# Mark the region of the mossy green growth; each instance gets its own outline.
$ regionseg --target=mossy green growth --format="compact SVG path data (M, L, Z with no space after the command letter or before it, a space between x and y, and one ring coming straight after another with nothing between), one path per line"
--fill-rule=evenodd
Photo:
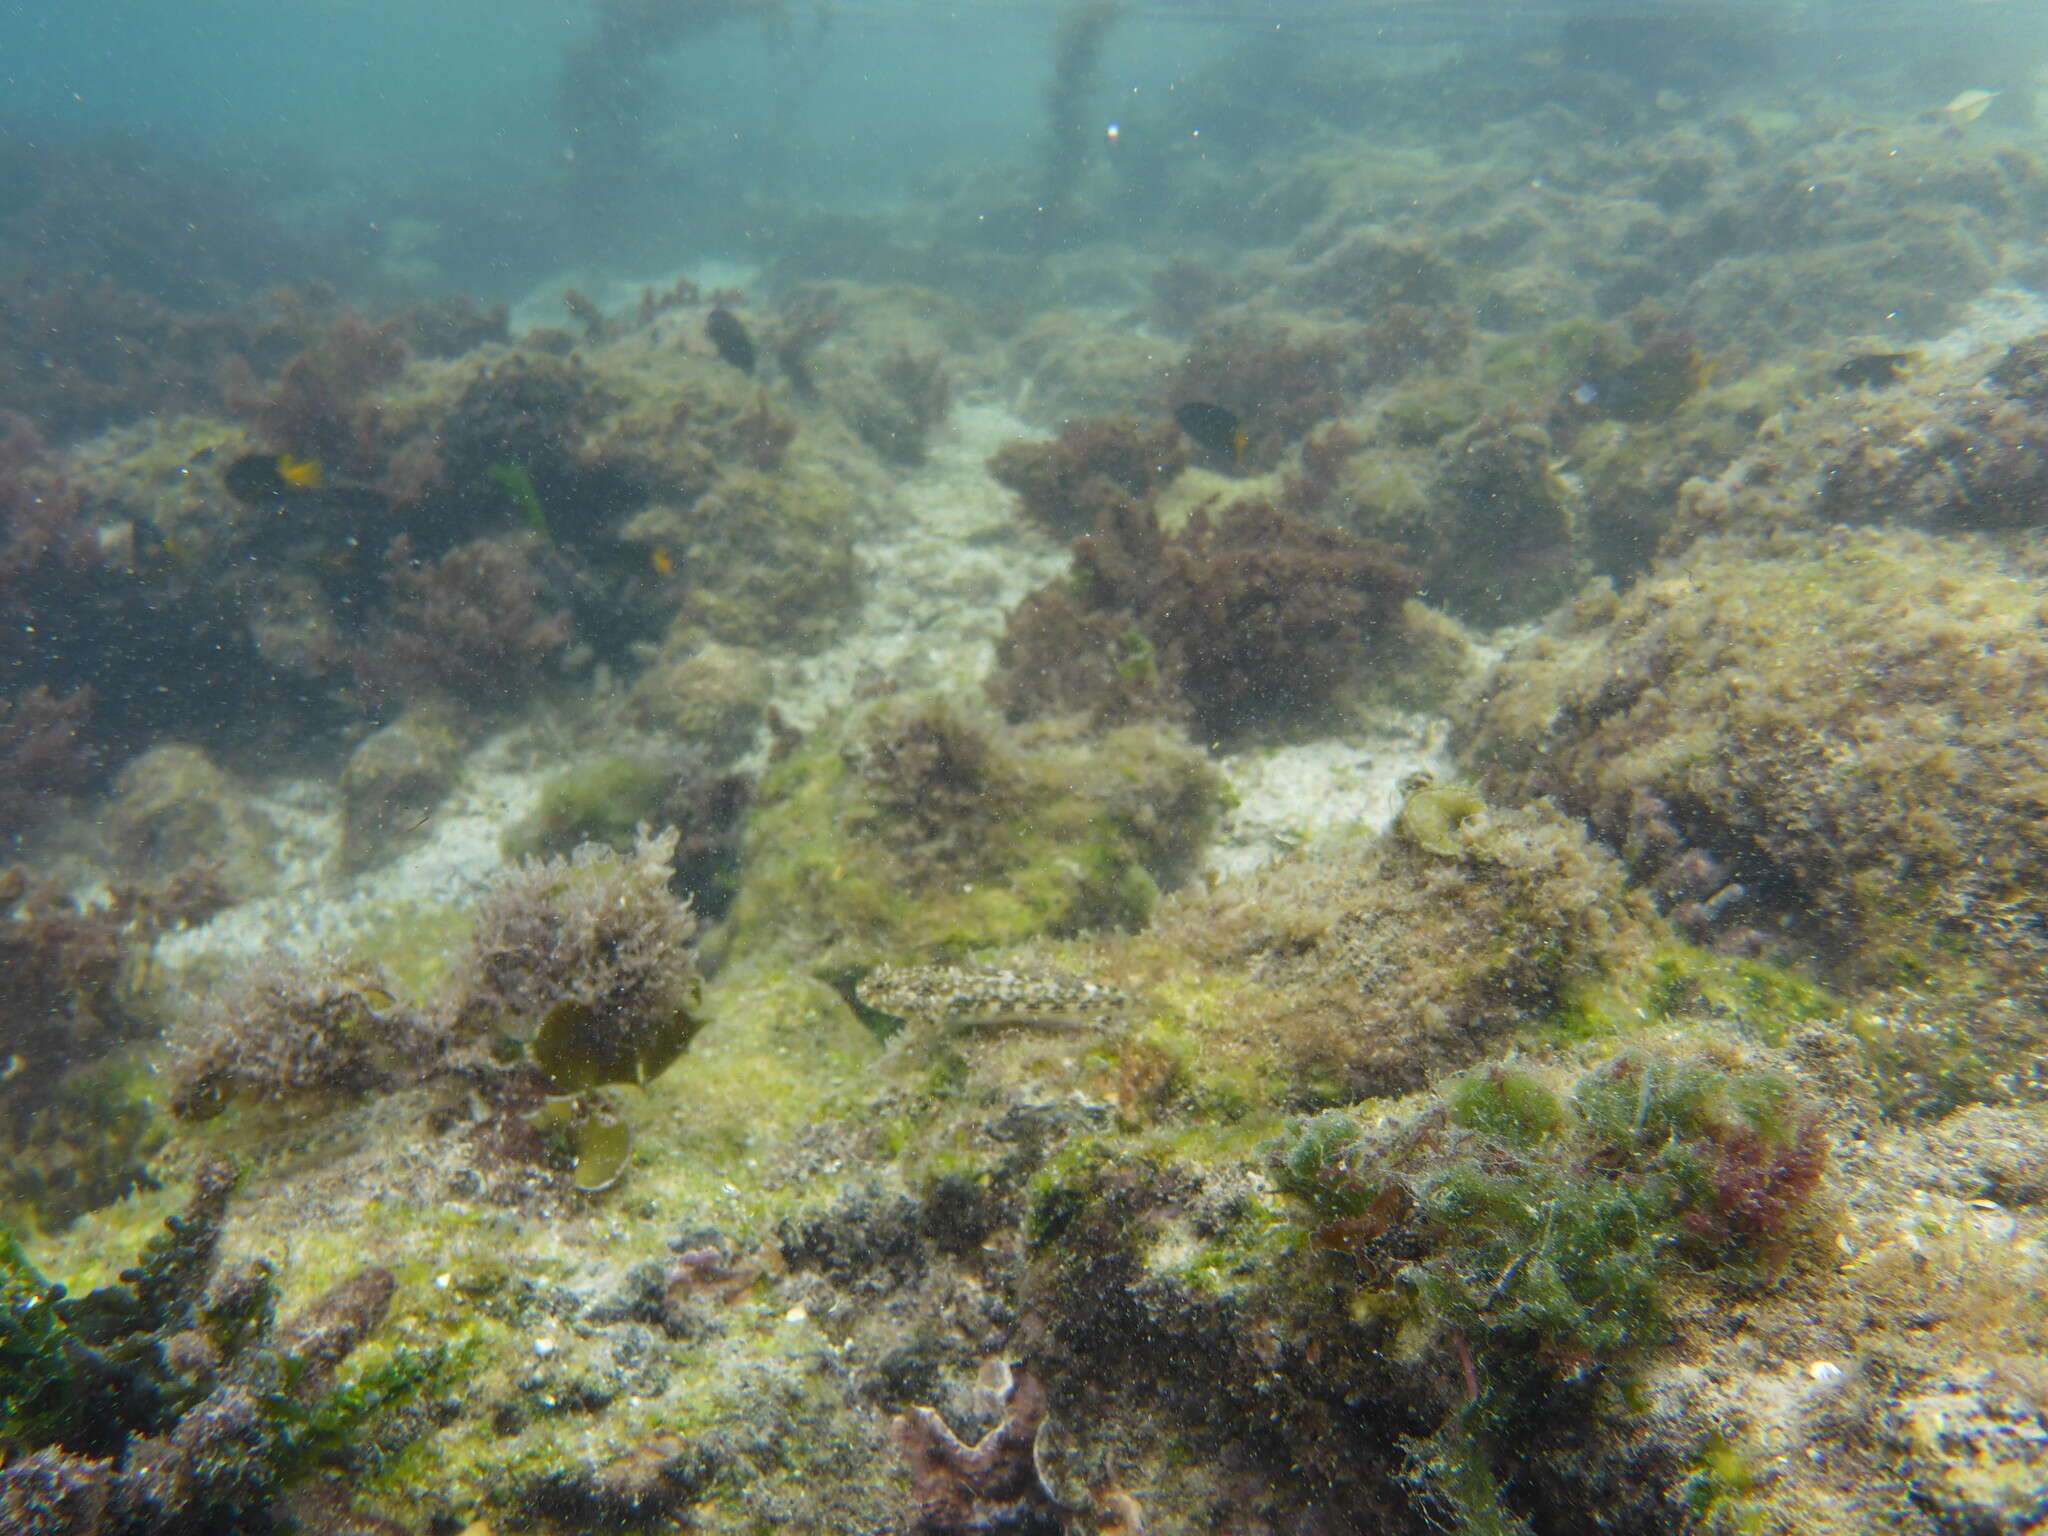
M943 703L911 704L850 722L839 736L823 732L764 774L744 834L740 885L724 941L735 954L799 944L814 975L837 975L883 960L953 960L1032 938L1142 925L1164 884L1182 874L1217 819L1221 781L1198 755L1150 728L1131 728L1101 742L1037 738L962 716Z
M433 998L446 987L475 927L471 911L459 904L438 905L422 902L398 901L367 907L347 952L384 976L401 995L416 1000Z
M1276 1184L1307 1207L1318 1243L1349 1252L1365 1285L1360 1309L1391 1329L1398 1352L1411 1356L1452 1335L1467 1342L1484 1373L1524 1383L1563 1362L1620 1363L1662 1334L1664 1293L1680 1267L1720 1266L1731 1274L1772 1260L1802 1217L1825 1165L1825 1144L1789 1077L1699 1051L1644 1048L1624 1053L1561 1091L1532 1070L1512 1065L1483 1068L1447 1084L1441 1101L1401 1129L1367 1136L1345 1111L1306 1120L1273 1158Z
M1370 1156L1360 1138L1357 1122L1350 1112L1330 1109L1307 1119L1273 1148L1274 1183L1283 1192L1306 1204L1325 1227L1363 1215L1380 1199L1389 1182L1369 1172Z
M1496 1066L1466 1076L1454 1083L1446 1096L1452 1122L1522 1148L1534 1148L1560 1134L1570 1122L1567 1107L1539 1075L1510 1066Z
M1996 550L1897 527L1845 534L1787 531L1816 513L1790 476L1780 488L1712 512L1717 527L1776 528L1768 553L1738 540L1688 560L1683 580L1645 579L1599 616L1599 643L1575 651L1570 641L1488 696L1466 760L1503 799L1551 795L1566 803L1619 807L1646 795L1684 807L1685 838L1697 848L1742 849L1743 881L1756 905L1746 920L1781 932L1815 956L1826 980L1873 1018L1849 1024L1878 1043L1889 1098L1908 1114L1977 1096L2006 1097L2032 1075L2043 1053L2041 940L2048 908L2041 824L2041 681L2048 658L2038 580ZM1615 676L1655 675L1659 683L1618 712L1598 703ZM1868 476L1834 509L1846 518L1889 482ZM1830 664L1814 665L1819 636Z
M1585 381L1586 373L1607 343L1609 332L1601 322L1584 317L1569 319L1535 333L1510 336L1494 344L1481 358L1480 376L1495 388L1514 391L1515 398L1527 402L1561 393Z
M58 1440L71 1416L73 1400L82 1389L78 1371L66 1360L69 1331L51 1304L63 1291L49 1283L29 1260L12 1233L0 1227L0 1443L42 1445Z
M1723 1436L1713 1435L1703 1444L1691 1475L1686 1479L1682 1491L1687 1509L1702 1522L1704 1529L1727 1536L1752 1536L1767 1529L1766 1518L1750 1501L1758 1483L1751 1458Z
M1644 1032L1704 1020L1718 1027L1733 1026L1763 1045L1779 1048L1807 1025L1850 1024L1854 1010L1842 996L1792 969L1757 960L1731 957L1668 939L1650 947L1610 973L1565 988L1556 1007L1525 1036L1531 1043L1622 1043Z
M790 642L808 646L823 642L860 602L864 570L851 540L859 519L858 502L842 476L798 453L773 474L749 468L729 470L696 504L672 535L676 548L691 550L691 568L707 573L691 582L684 599L683 618L721 641L761 646Z
M615 754L572 768L548 780L542 787L539 804L533 812L503 833L500 847L506 859L567 855L584 843L600 843L623 852L633 848L637 826L654 824L675 777L640 759Z
M451 1388L469 1368L470 1356L441 1342L389 1342L356 1348L382 1318L394 1281L387 1272L360 1269L325 1293L298 1325L274 1328L277 1287L267 1266L243 1266L232 1285L211 1285L221 1224L237 1178L227 1162L203 1163L184 1211L168 1218L116 1281L77 1295L47 1281L10 1232L0 1227L0 1445L14 1453L42 1452L119 1470L131 1500L146 1477L129 1453L152 1442L166 1449L164 1487L175 1487L178 1529L273 1529L276 1503L289 1485L326 1472L345 1459L355 1480L399 1455L426 1422L395 1417L427 1392ZM229 1437L212 1436L190 1449L185 1431L210 1413L238 1416L240 1399L254 1409ZM211 1362L206 1372L187 1372L165 1346L181 1338Z
M1442 1519L1446 1528L1464 1536L1527 1536L1531 1526L1507 1508L1482 1435L1474 1426L1469 1413L1455 1416L1432 1436L1405 1441L1403 1479Z
M1662 1270L1675 1237L1670 1193L1653 1182L1583 1176L1570 1166L1545 1160L1496 1166L1477 1156L1452 1160L1411 1192L1416 1202L1412 1218L1450 1238L1434 1259L1411 1267L1388 1300L1402 1352L1420 1351L1449 1329L1482 1342L1487 1365L1495 1375L1526 1372L1527 1356L1559 1351L1558 1358L1611 1363L1655 1339L1662 1324Z
M1412 447L1425 447L1466 429L1485 414L1490 405L1499 403L1490 391L1472 380L1428 376L1403 386L1384 406L1381 419L1397 444Z
M1921 1013L1905 1008L1884 1014L1858 1012L1847 1021L1847 1033L1859 1044L1878 1106L1888 1119L1931 1122L1966 1104L2009 1102L2037 1068L2040 1055L2034 1041L2016 1031L2017 1039L2002 1039L1978 1029L1969 1013L1932 1007Z
M13 1223L28 1232L57 1231L90 1210L104 1206L147 1181L146 1165L168 1137L161 1104L163 1090L155 1059L125 1051L77 1069L38 1090L33 1107L18 1101L0 1106L0 1228Z
M1810 1024L1840 1021L1849 1016L1849 1005L1831 990L1789 969L1756 960L1723 956L1687 944L1663 944L1652 957L1643 1006L1644 1016L1654 1023L1687 1015L1732 1018L1765 1044L1780 1046L1799 1029Z
M1033 1175L1029 1183L1023 1229L1027 1243L1037 1251L1060 1243L1098 1214L1098 1191L1106 1170L1119 1162L1119 1151L1102 1138L1090 1136L1071 1140Z
M308 1405L299 1405L282 1393L266 1399L266 1409L284 1430L278 1454L281 1473L286 1479L346 1460L359 1475L374 1476L400 1456L403 1448L384 1444L364 1431L432 1394L450 1392L478 1366L481 1352L475 1342L416 1344L374 1344L362 1350L340 1382Z

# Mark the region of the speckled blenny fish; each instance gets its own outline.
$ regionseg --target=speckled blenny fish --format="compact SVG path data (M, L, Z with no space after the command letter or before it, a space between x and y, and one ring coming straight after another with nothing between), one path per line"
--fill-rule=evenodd
M856 995L866 1007L916 1023L963 1029L1080 1029L1105 1027L1129 1015L1133 999L1113 988L1077 977L999 969L974 969L944 965L905 967L882 965L857 984Z

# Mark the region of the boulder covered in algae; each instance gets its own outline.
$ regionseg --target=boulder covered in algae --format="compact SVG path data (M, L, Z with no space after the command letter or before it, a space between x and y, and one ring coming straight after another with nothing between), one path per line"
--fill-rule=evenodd
M1164 728L1143 724L1092 737L1061 723L1017 730L935 697L888 701L795 747L764 776L746 835L730 943L734 950L792 948L807 954L814 970L868 966L881 959L954 957L1039 936L1138 926L1162 890L1186 877L1214 825L1223 795L1221 779L1201 754Z
M1505 795L1547 794L1587 818L1691 936L1730 949L1811 963L1873 1010L1870 1027L1920 1057L1921 1092L1940 1100L2028 1095L2039 1071L2048 852L2048 741L2041 732L2048 674L2036 546L1864 529L1750 542L1707 540L1618 597L1600 591L1508 656L1470 720L1465 755Z

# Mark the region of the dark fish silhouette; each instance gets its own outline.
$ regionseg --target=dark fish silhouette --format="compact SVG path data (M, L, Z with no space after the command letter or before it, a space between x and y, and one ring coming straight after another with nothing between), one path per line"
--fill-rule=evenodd
M1836 366L1831 372L1835 380L1849 387L1881 388L1897 382L1902 377L1905 367L1916 360L1916 354L1899 352L1875 352L1856 355Z
M1194 401L1179 406L1173 413L1177 424L1186 435L1207 453L1218 458L1227 458L1241 470L1249 438L1237 415L1226 408L1210 402Z
M722 360L748 374L753 372L757 356L755 344L745 326L735 314L722 306L713 308L706 317L705 333Z

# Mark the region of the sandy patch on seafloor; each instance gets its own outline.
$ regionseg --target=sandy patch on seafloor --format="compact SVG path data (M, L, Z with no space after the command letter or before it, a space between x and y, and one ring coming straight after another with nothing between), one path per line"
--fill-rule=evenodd
M1066 549L1017 519L1011 510L1012 494L986 473L986 459L1017 437L1045 437L999 405L971 399L956 406L944 430L934 435L927 462L905 474L892 497L887 528L860 543L871 575L862 615L839 640L813 655L774 658L776 708L790 724L807 729L847 706L867 686L938 689L970 697L993 664L995 644L1009 610L1029 592L1055 578L1068 566Z
M530 733L522 728L489 739L470 755L458 783L411 845L385 863L355 875L336 875L333 860L342 835L338 785L317 780L294 780L271 786L255 803L281 830L272 852L281 867L276 890L224 911L204 925L159 939L152 960L162 978L174 981L197 966L273 953L346 956L376 923L405 908L467 905L503 861L498 842L504 829L528 813L538 800L539 786L556 765L530 751Z
M1238 802L1225 817L1203 861L1204 873L1224 879L1250 874L1318 834L1350 827L1377 830L1388 826L1401 805L1401 781L1420 770L1442 780L1452 777L1446 722L1437 716L1413 715L1387 721L1363 741L1327 739L1225 757L1218 762Z

